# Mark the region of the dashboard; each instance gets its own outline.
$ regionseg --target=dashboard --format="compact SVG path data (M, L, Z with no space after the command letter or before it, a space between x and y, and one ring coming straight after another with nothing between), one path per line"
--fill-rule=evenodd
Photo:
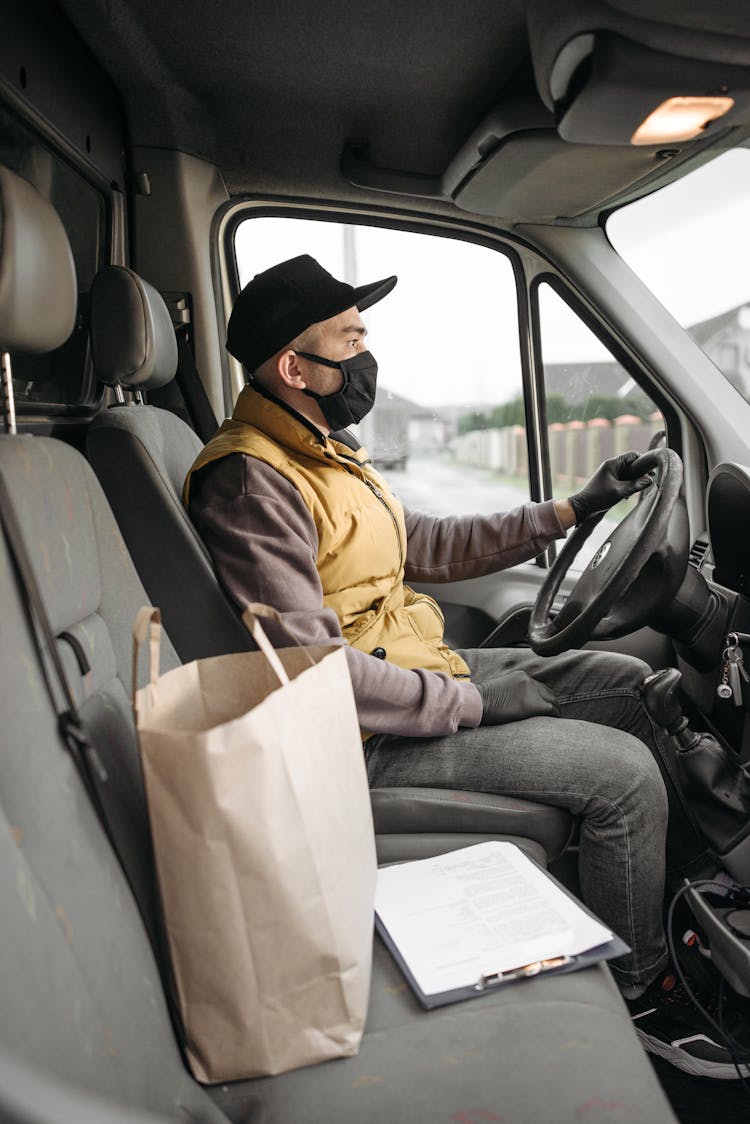
M713 578L719 585L750 598L750 467L727 462L717 466L712 473L708 484L707 501L707 519L714 565Z

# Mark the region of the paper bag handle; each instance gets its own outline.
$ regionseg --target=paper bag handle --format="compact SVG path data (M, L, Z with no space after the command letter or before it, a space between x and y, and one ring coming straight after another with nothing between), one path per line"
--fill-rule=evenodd
M145 606L138 611L133 627L132 698L134 706L137 689L137 677L138 659L141 647L148 637L149 645L149 680L152 687L157 685L159 677L161 629L161 612L157 607ZM281 621L281 614L276 610L261 603L251 603L246 606L242 619L260 650L265 656L282 686L288 685L289 678L276 652L261 625L258 616L264 616ZM307 656L312 667L315 662L305 648L300 645Z
M144 606L137 612L133 627L132 697L134 707L137 689L137 679L138 659L141 647L148 637L149 643L149 680L152 687L157 685L159 677L161 629L161 616L160 609L152 606Z
M242 618L243 622L261 651L265 655L283 687L289 683L289 678L278 656L261 625L257 617L262 616L276 620L283 625L283 617L277 610L262 603L251 603L246 605ZM315 662L306 648L297 641L298 645L305 653L311 666L315 666Z

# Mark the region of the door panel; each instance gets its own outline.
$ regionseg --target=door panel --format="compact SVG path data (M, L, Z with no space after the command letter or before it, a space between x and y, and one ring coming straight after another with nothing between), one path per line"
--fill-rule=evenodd
M437 600L445 616L446 624L445 637L448 645L464 648L482 646L498 647L515 646L526 642L526 632L529 616L547 571L532 564L526 564L500 573L469 581L441 584L416 584L412 587L428 594ZM610 650L632 655L644 660L654 669L674 665L675 653L669 638L647 627L616 640L591 642L584 647L600 650ZM572 588L577 575L569 575L561 585L562 597Z

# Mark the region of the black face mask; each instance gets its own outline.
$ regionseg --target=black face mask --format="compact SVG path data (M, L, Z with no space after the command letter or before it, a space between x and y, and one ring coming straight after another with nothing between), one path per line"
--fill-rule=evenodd
M344 378L343 386L336 392L328 395L320 395L306 388L302 392L317 401L326 420L334 432L359 422L372 408L375 398L378 365L372 354L368 351L361 352L349 359L335 361L310 353L299 351L297 354L314 362L342 371Z

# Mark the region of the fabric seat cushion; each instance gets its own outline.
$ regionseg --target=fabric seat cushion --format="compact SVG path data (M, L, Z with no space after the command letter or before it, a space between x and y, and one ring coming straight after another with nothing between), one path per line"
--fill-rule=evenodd
M626 1009L608 972L600 966L568 975L526 981L501 988L480 998L428 1011L422 1010L385 947L376 939L369 1017L359 1056L283 1075L216 1088L211 1095L235 1121L255 1116L265 1124L288 1124L292 1121L323 1124L339 1119L360 1124L380 1124L384 1121L441 1121L474 1124L494 1120L517 1124L565 1124L583 1120L601 1123L619 1118L645 1120L651 1124L675 1120L635 1035Z

